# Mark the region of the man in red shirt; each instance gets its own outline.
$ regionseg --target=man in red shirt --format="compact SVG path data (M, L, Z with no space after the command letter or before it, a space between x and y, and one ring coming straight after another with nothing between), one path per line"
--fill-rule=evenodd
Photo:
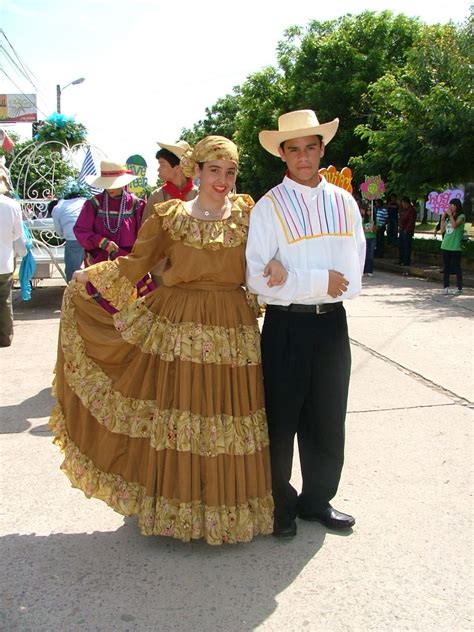
M416 217L416 211L408 197L403 197L401 201L401 205L399 221L399 265L404 266L409 266L411 262L411 255L412 239L415 231Z

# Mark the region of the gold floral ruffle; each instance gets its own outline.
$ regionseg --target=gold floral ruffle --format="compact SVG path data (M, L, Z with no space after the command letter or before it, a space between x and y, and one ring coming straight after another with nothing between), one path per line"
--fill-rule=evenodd
M131 284L129 280L119 272L118 261L104 261L89 267L85 269L88 279L103 297L119 310L132 303L137 299L137 291L135 286Z
M141 352L157 355L164 361L180 360L203 364L211 363L220 365L243 366L257 365L261 362L260 341L260 333L257 325L240 325L234 328L190 322L173 323L165 317L156 314L149 310L143 302L137 302L114 315L114 324L124 340L140 348Z
M61 468L69 478L73 486L83 491L86 496L101 499L116 511L123 515L138 515L141 532L145 535L164 535L187 541L204 537L209 544L216 545L224 543L248 542L258 534L271 534L273 529L273 501L270 491L262 498L249 499L246 504L233 507L222 506L210 507L199 501L182 503L175 499L158 498L147 496L145 488L139 484L126 481L121 476L104 472L98 469L90 459L82 454L68 435L63 414L59 405L55 405L48 427L55 433L54 442L64 451L65 457Z
M231 197L232 205L230 218L218 221L204 221L192 217L187 213L181 200L170 200L164 203L155 205L155 213L162 217L162 226L175 241L179 240L189 246L200 249L208 249L232 248L246 243L249 223L249 212L255 203L249 195L244 194Z
M186 411L156 409L156 400L145 400L125 396L114 388L113 382L95 362L87 356L85 344L79 333L74 315L74 305L68 290L65 294L62 314L61 343L64 355L64 372L68 385L95 419L110 431L136 438L149 438L152 446L157 450L167 448L190 452L204 456L214 456L221 454L248 455L268 446L268 436L264 408L245 416L235 417L223 414L205 417Z

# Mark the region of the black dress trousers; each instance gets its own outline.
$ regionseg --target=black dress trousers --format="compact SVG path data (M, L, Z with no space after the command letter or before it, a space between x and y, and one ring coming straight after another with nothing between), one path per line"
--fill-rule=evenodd
M272 485L275 504L275 522L283 526L296 517L298 513L309 515L325 507L337 491L344 459L344 431L351 363L351 357L345 310L342 305L337 309L323 314L280 311L268 306L262 333L262 354L266 407L269 431L272 473ZM300 497L290 483L295 433L297 435L303 483Z

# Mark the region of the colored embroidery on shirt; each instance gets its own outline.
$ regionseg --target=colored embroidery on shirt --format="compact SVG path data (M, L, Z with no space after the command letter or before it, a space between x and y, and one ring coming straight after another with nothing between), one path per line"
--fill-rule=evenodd
M282 183L273 189L266 195L272 202L288 244L303 240L326 236L352 236L352 217L350 207L342 194L337 191L328 192L323 189L316 197L313 206L313 210L311 210L303 194L294 189L289 189Z

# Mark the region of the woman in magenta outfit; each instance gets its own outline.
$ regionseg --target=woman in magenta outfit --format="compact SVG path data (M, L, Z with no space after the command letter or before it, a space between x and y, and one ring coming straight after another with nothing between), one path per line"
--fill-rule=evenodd
M141 224L145 201L138 198L127 191L124 187L137 177L122 165L114 162L101 161L101 176L90 176L85 179L93 188L104 188L103 192L85 202L74 228L74 232L78 241L85 250L85 265L89 266L93 264L129 254L135 242Z
M126 186L137 177L120 163L105 161L101 161L101 176L87 176L86 181L92 187L105 189L102 193L85 202L73 230L77 240L85 251L85 267L101 262L114 259L119 256L126 256L131 252L141 225L145 202L127 191ZM136 287L139 295L144 295L156 287L149 274L138 282ZM116 311L96 290L90 283L86 289L103 308L112 313Z

